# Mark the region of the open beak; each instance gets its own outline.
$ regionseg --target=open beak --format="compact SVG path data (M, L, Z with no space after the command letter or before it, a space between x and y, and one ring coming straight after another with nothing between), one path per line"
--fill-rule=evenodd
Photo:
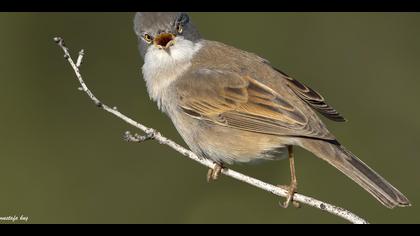
M174 45L174 43L175 35L170 33L162 33L155 37L154 41L154 45L160 49L167 49L173 45Z

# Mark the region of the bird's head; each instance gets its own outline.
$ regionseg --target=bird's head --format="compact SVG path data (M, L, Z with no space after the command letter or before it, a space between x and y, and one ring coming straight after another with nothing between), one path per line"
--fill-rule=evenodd
M172 54L173 52L180 53L183 51L188 51L189 48L193 47L201 38L198 32L191 22L189 16L185 13L163 12L139 12L135 14L134 23L134 30L139 39L139 48L143 59L148 52L152 52L158 54Z

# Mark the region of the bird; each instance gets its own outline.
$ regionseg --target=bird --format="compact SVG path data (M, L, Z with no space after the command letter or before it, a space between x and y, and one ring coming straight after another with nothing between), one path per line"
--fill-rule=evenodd
M208 170L207 177L208 182L217 179L223 168L236 163L249 163L267 160L289 159L291 182L286 187L288 192L286 200L280 205L286 208L293 201L293 197L297 190L297 182L294 159L294 147L301 147L330 164L359 185L385 206L389 208L411 206L410 201L396 188L341 144L320 119L319 114L335 122L343 122L347 120L335 109L329 105L321 94L283 72L267 60L257 55L220 42L209 40L203 38L187 13L183 12L136 12L134 18L134 31L137 37L139 52L144 61L142 72L150 99L156 102L159 109L170 118L174 126L187 145L198 156L215 162L215 167Z

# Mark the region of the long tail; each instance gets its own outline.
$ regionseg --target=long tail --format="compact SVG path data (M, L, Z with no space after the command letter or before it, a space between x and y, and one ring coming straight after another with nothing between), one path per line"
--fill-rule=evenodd
M408 199L398 190L382 177L360 160L356 156L339 144L335 144L319 140L311 140L305 139L302 143L302 147L313 153L317 156L328 162L357 183L384 205L389 208L394 208L395 206L402 207L410 206L411 205Z

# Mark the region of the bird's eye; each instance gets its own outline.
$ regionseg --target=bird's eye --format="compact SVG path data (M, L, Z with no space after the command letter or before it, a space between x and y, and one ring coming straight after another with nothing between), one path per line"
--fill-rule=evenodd
M152 37L148 34L146 34L143 36L145 41L150 44L152 41Z
M178 25L177 23L176 30L180 35L183 31L183 26L179 23Z

